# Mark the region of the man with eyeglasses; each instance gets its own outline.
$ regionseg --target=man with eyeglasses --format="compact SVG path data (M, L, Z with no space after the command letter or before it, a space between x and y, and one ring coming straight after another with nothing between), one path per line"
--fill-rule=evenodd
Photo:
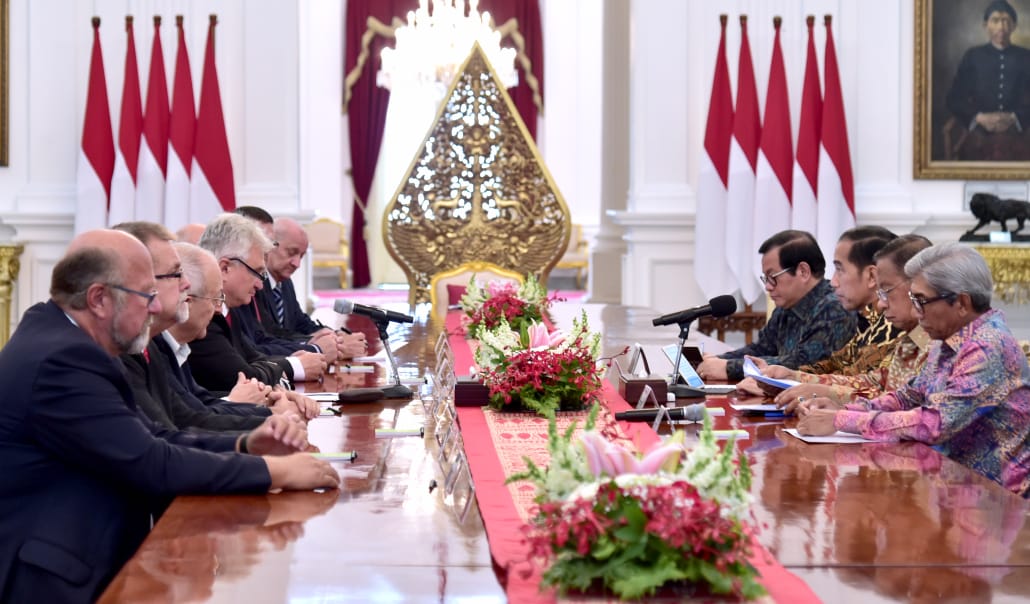
M242 325L229 314L230 309L251 303L254 295L263 285L265 269L264 255L271 247L271 243L254 221L238 214L222 214L209 223L200 241L200 246L215 255L221 272L226 303L222 313L215 313L204 337L192 343L188 362L193 375L199 384L212 391L228 391L236 383L239 371L268 385L276 385L284 375L290 381L316 380L324 374L327 364L323 354L301 350L289 356L266 355L257 350L245 333Z
M909 282L904 272L904 265L918 253L931 246L931 241L919 235L907 234L890 241L874 255L876 270L877 302L884 318L904 333L895 339L887 356L878 366L857 375L835 374L812 374L774 366L767 367L763 373L771 377L793 379L802 383L776 394L774 401L788 413L793 413L800 402L817 397L826 397L834 401L840 409L857 397L873 398L903 386L922 369L928 354L930 338L919 324L917 315L908 295Z
M187 295L192 283L183 272L182 263L172 243L173 236L163 225L147 222L130 222L117 225L114 229L129 233L138 239L145 245L152 256L159 300L163 310L155 316L151 329L153 337L142 354L127 354L121 356L137 403L152 420L171 429L199 428L213 430L248 430L258 427L271 414L266 407L221 404L209 407L189 397L184 398L173 384L172 370L162 350L168 346L168 329L189 320L190 310ZM242 401L267 402L267 388L255 381L251 382L242 376L229 396ZM281 411L298 411L295 407L287 410L284 405Z
M697 370L702 379L740 381L743 377L743 357L748 356L757 357L769 364L781 365L792 369L824 359L843 346L857 331L857 315L842 306L828 280L824 278L825 260L813 236L805 231L786 230L769 237L759 248L763 274L761 279L769 296L776 306L769 320L752 344L721 355L707 355Z
M876 368L889 353L901 331L887 320L877 307L875 254L896 237L894 233L880 226L860 226L845 231L838 240L833 257L834 272L830 284L844 309L858 313L858 332L842 347L825 359L804 365L795 370L776 365L767 365L761 360L755 361L765 374L800 381L796 374L817 375L829 374L856 375ZM739 390L760 394L764 391L754 379L747 378L738 385Z
M923 328L933 341L923 370L907 384L873 399L861 399L839 411L830 400L818 398L800 404L798 429L802 434L825 435L840 430L876 440L917 440L936 447L940 452L1024 497L1030 496L1030 448L1026 447L1030 429L1030 364L999 311L991 308L993 284L989 267L975 250L957 243L948 243L923 250L905 264L905 273L910 282L908 294Z
M92 602L147 535L154 515L179 494L263 493L271 489L337 488L340 478L330 465L298 450L308 446L302 426L280 417L245 435L195 434L168 430L150 421L135 403L117 355L140 352L148 339L150 320L162 311L150 255L143 244L124 232L107 230L87 232L75 238L51 274L51 300L27 309L10 341L0 351L0 388L5 393L0 428L0 598L5 601Z
M267 354L290 354L298 350L309 349L322 352L330 364L340 359L361 355L367 352L366 336L361 333L353 334L345 329L337 332L313 320L301 309L291 277L300 266L308 247L308 237L302 226L294 220L282 217L275 219L259 208L246 206L244 210L237 208L237 212L256 220L263 230L276 244L265 256L267 270L262 288L256 293L252 304L237 307L232 310L233 317L240 320L247 335L251 337L258 349Z

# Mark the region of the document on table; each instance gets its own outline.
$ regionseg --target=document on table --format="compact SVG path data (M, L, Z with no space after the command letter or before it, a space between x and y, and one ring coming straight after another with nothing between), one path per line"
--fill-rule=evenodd
M783 413L783 409L778 407L773 403L745 404L734 403L730 402L730 407L737 411L745 413Z
M743 362L743 372L746 377L750 377L762 383L783 389L786 389L800 384L800 382L793 380L772 378L763 375L754 362L746 357Z
M799 434L795 428L784 429L784 432L807 443L818 444L830 443L841 444L848 444L872 442L878 442L873 440L863 438L859 435L838 431L834 434L826 436L812 436Z

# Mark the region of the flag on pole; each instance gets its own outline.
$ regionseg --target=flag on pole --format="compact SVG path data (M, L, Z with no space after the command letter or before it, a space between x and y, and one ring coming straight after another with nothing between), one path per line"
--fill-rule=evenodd
M753 250L758 250L762 243L771 236L790 227L793 172L793 151L788 90L784 62L780 40L781 17L773 18L775 34L770 68L757 169L756 173ZM760 256L752 255L752 264L755 277L762 275Z
M822 112L822 98L814 38L814 16L809 15L806 20L808 32L807 54L801 103L799 130L794 170L792 204L792 228L816 235L817 209L816 201L819 163L820 135Z
M143 126L143 139L140 151L138 165L135 215L137 220L144 220L160 223L164 223L164 201L168 151L169 108L168 93L160 34L161 16L154 16L154 29Z
M125 16L127 43L119 129L108 216L108 224L113 225L118 223L135 219L135 198L136 182L143 118L138 67L133 30L133 16Z
M729 162L729 151L733 130L733 101L726 55L726 33L727 15L720 15L721 33L715 67L704 141L704 154L701 161L698 178L698 196L695 235L695 278L707 299L737 290L736 282L726 261L724 240L727 218L726 211Z
M105 227L107 223L107 211L115 160L114 145L99 31L100 18L92 17L93 45L91 56L81 148L77 168L77 193L75 223L75 232L80 233L88 230Z
M176 15L176 22L178 41L172 96L172 102L169 120L168 157L165 190L164 224L173 229L178 229L190 222L190 175L193 158L194 140L196 125L196 115L192 79L187 49L184 36L182 15Z
M747 32L747 17L743 14L740 18L741 30L741 44L738 62L738 82L733 124L733 136L730 148L727 217L724 233L727 260L737 281L743 301L748 304L756 301L763 291L759 281L754 274L753 265L758 250L752 246L754 223L755 172L761 131L757 92Z
M232 164L226 133L215 61L215 42L214 37L217 15L211 15L205 57L195 135L194 162L191 174L190 220L196 222L207 222L219 213L231 211L236 208Z
M817 237L820 247L827 258L831 258L839 236L846 230L855 226L854 187L841 86L831 27L831 15L825 15L825 25L827 31L824 72L825 90L821 126L821 148L818 173L818 188ZM832 273L832 264L828 263L828 273Z

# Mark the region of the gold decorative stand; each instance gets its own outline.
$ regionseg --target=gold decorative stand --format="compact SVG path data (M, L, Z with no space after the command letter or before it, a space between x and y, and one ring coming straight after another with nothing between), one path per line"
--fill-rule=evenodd
M20 268L19 258L25 248L19 244L5 244L0 246L0 347L6 344L10 337L13 286L17 279Z
M973 248L984 257L991 271L994 282L995 294L1006 303L1026 304L1030 298L1030 244L994 244L992 245L977 245Z

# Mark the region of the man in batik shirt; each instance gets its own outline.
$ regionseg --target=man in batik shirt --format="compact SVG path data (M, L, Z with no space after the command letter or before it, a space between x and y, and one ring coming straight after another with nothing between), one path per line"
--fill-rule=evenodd
M860 398L838 411L829 399L819 398L799 404L798 431L807 435L828 435L840 430L876 440L915 440L935 446L940 452L1024 497L1030 496L1030 448L1026 447L1030 430L1030 364L999 311L990 308L993 285L987 262L974 250L955 242L924 249L906 264L906 275L910 280L909 295L924 330L933 341L923 370L908 384L873 399Z
M931 246L931 241L919 235L909 234L894 239L875 253L876 283L875 297L882 317L902 333L892 342L887 354L877 366L857 375L839 374L816 374L790 370L779 366L768 366L762 372L769 377L791 379L803 383L776 394L775 402L791 413L800 398L829 397L842 406L857 396L873 398L887 391L894 390L908 382L922 367L925 362L930 340L918 322L918 317L908 296L908 280L904 272L904 264L921 251ZM741 383L737 388L753 394L764 394L750 378Z
M805 231L787 230L776 234L765 241L759 249L762 259L762 281L769 296L777 307L753 344L719 355L707 355L697 371L703 379L740 381L743 377L743 357L748 356L760 358L769 364L778 364L792 369L824 359L840 348L856 334L858 325L856 313L846 310L841 304L829 283L824 277L825 259L813 236Z

